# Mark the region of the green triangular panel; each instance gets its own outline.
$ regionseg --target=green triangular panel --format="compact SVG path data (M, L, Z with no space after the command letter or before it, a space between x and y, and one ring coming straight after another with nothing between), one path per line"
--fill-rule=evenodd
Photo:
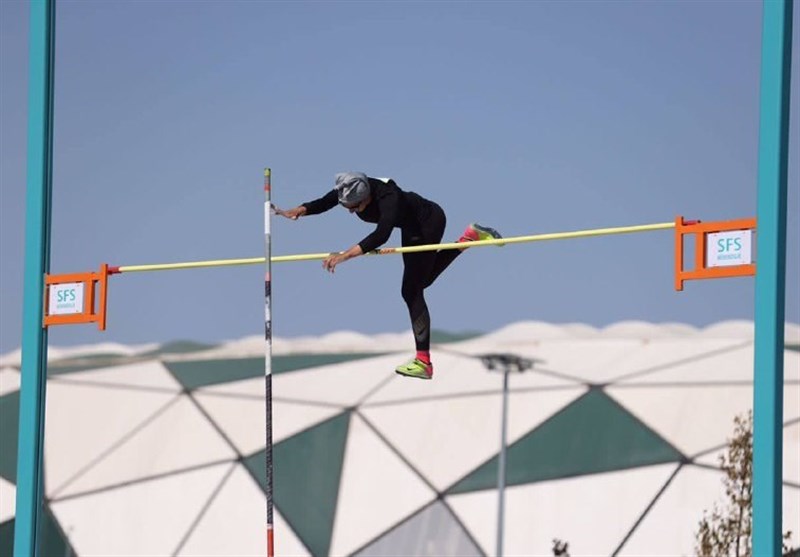
M151 351L140 354L147 357L160 355L185 354L207 350L214 348L217 345L200 343L192 341L181 340L183 341L174 341L166 343Z
M48 376L67 374L77 372L130 364L142 360L140 358L123 355L111 354L93 354L82 357L68 358L48 363L47 370Z
M177 362L162 362L184 387L191 389L257 377L264 375L264 357L251 358L227 359ZM280 356L273 356L273 374L278 374L303 369L380 356L381 354L370 353L368 354L303 354Z
M328 555L330 545L351 411L347 411L276 444L273 450L274 485L274 504L313 555L321 556ZM245 459L245 464L264 489L266 485L265 450Z
M19 390L0 397L0 476L12 483L16 484L17 449L18 437L18 427L20 400ZM6 555L1 552L0 555Z
M454 333L433 329L430 338L431 343L440 344L463 341L475 338L484 335L485 333L474 331L470 331Z
M214 348L214 345L210 345L185 341L177 341L162 345L156 349L136 355L106 354L93 354L56 360L48 364L48 375L57 375L136 363L142 361L155 359L162 355L185 354L202 351Z
M348 354L302 354L279 356L273 356L273 373L276 374L294 371L309 368L346 362L377 357L385 355L381 353L352 353Z
M49 509L45 508L44 512L40 515L39 542L39 555L44 557L49 556L59 556L76 555L74 549L70 546L69 542L64 536L61 529ZM13 555L13 544L15 520L12 519L0 524L0 556L9 556Z
M173 362L163 362L163 364L184 387L191 390L201 387L247 379L264 375L264 358L241 358L237 359L226 359L191 361Z
M0 555L5 556L9 556L13 555L14 518L0 524Z
M681 460L682 454L602 391L598 389L592 389L507 448L507 485L517 485L562 478L591 474ZM495 456L451 487L447 493L462 493L492 488L497 485L498 457Z

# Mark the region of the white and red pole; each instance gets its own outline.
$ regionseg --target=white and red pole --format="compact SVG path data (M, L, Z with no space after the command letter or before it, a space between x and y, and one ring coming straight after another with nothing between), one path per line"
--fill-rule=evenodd
M271 306L271 233L270 229L271 211L271 171L268 167L264 169L264 180L265 202L264 208L265 230L265 262L266 266L265 281L265 380L266 395L265 399L266 411L266 449L265 453L266 467L267 553L267 557L274 557L273 506L273 487L272 398L272 329Z

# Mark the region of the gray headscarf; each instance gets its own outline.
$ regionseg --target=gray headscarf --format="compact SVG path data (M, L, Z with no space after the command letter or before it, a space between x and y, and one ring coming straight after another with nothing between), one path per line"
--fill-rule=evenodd
M349 206L355 205L365 200L368 196L370 192L368 178L364 173L358 172L343 172L335 175L335 189L338 194L339 203Z

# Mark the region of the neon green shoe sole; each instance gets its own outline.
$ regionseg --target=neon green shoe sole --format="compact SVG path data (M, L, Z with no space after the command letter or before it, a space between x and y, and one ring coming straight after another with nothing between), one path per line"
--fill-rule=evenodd
M433 375L433 368L432 364L427 364L416 358L409 362L396 367L395 372L400 375L408 377L430 380Z

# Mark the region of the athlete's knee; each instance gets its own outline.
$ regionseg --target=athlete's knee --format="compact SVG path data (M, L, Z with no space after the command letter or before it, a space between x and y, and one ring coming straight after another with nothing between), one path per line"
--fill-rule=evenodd
M405 302L409 304L422 297L423 295L423 286L417 283L403 283L401 290L401 294Z

